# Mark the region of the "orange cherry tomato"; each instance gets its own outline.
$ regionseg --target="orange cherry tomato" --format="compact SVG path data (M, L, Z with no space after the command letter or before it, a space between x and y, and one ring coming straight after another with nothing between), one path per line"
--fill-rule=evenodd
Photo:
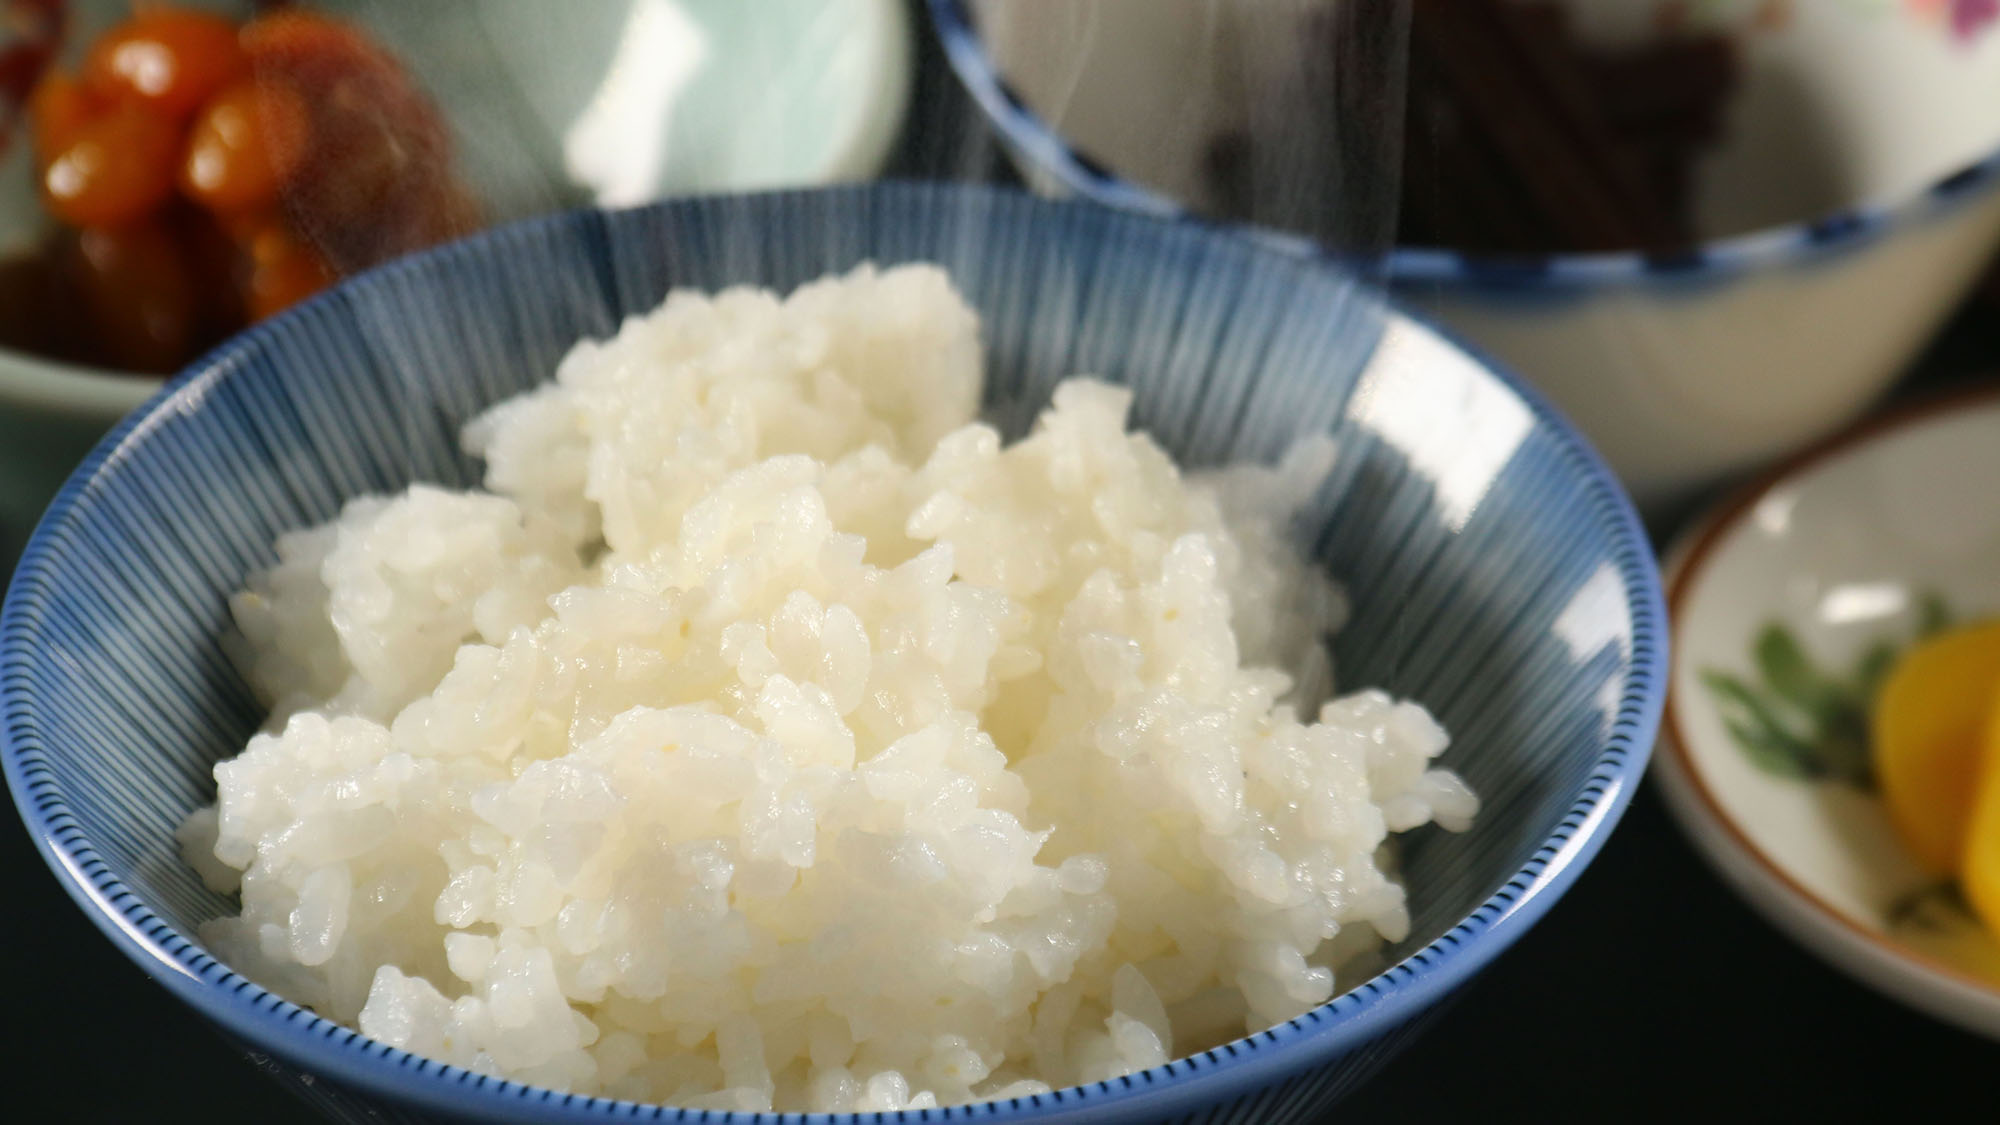
M443 118L390 53L348 24L305 10L287 7L247 23L241 38L258 77L283 76L305 98L312 116L312 141L306 162L286 192L285 205L292 224L337 271L354 271L475 227L478 212L452 175L450 131Z
M76 242L77 273L94 349L109 363L129 370L169 372L189 358L199 315L196 289L180 245L163 223L148 221L112 228L89 228L79 231Z
M391 56L356 28L337 19L304 8L286 7L259 16L244 25L238 35L242 50L261 74L267 68L280 68L309 87L321 85L312 78L366 71L395 71L399 69Z
M247 246L250 266L243 296L245 305L253 321L264 319L320 291L332 283L334 275L320 254L281 223L274 223L253 235Z
M233 23L214 13L150 4L139 9L132 18L110 29L92 44L84 63L84 80L101 98L134 100L174 116L191 114L214 92L244 72L248 65Z
M190 132L180 177L181 188L189 197L218 213L242 211L275 203L282 186L296 173L307 157L311 125L309 108L298 92L285 80L242 79L219 91L201 110Z
M257 235L274 225L283 225L285 220L280 208L274 207L219 213L210 213L212 218L236 249L247 255Z
M51 71L37 83L30 99L30 116L35 150L41 166L45 167L61 150L69 145L83 126L102 111L102 104L73 76L63 71Z
M79 227L119 225L144 217L172 193L179 146L177 127L156 112L139 105L121 105L78 125L70 139L50 160L42 176L45 197L51 210L63 221Z

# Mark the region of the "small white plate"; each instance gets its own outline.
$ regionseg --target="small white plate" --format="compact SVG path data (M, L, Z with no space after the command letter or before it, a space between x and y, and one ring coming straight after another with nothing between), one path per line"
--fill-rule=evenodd
M1668 603L1675 640L1666 714L1654 766L1671 809L1702 852L1735 889L1774 924L1842 970L1913 1007L1973 1031L2000 1038L2000 943L1969 915L1954 887L1928 875L1906 856L1870 783L1865 731L1873 684L1895 654L1930 627L2000 614L2000 388L1981 388L1892 413L1811 451L1739 494L1678 542L1666 562Z

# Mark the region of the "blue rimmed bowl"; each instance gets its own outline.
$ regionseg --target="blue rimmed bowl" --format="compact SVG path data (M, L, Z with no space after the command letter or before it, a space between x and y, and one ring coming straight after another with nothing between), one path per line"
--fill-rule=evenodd
M220 649L228 596L283 530L327 519L345 498L422 479L464 487L478 478L452 436L483 405L542 381L571 342L654 305L670 286L790 285L864 261L938 260L986 318L989 416L1018 433L1062 374L1091 370L1135 387L1137 419L1189 463L1273 456L1300 435L1325 430L1339 439L1337 482L1313 512L1317 556L1350 586L1358 612L1334 644L1346 677L1422 699L1455 734L1448 760L1486 800L1469 834L1414 833L1402 853L1415 926L1384 972L1292 1022L1126 1079L998 1104L865 1117L867 1121L1308 1121L1420 1030L1426 1013L1532 925L1578 874L1616 822L1643 767L1659 720L1665 640L1655 563L1628 501L1596 456L1540 399L1328 266L1206 228L982 187L893 184L687 201L631 211L572 213L493 232L360 277L227 344L119 426L76 472L32 538L0 616L0 687L6 780L57 878L115 945L314 1104L343 1119L567 1121L614 1119L776 1122L780 1117L689 1112L563 1095L472 1074L387 1048L265 992L211 957L193 937L199 922L232 909L177 860L173 827L212 794L211 764L239 748L262 716Z
M1560 0L1580 34L1609 44L1643 40L1669 19L1730 34L1743 61L1741 87L1730 103L1726 138L1697 168L1697 226L1710 238L1691 252L1488 258L1439 248L1396 247L1384 263L1389 281L1404 302L1424 310L1538 384L1600 448L1645 509L1665 510L1704 486L1798 448L1852 420L1901 374L1988 262L2000 234L2000 40L1990 7L1976 3L1767 4L1758 0ZM1245 121L1233 13L1292 19L1312 3L1231 9L1199 0L929 0L948 58L1035 188L1167 216L1214 203L1202 169L1210 142ZM1261 44L1284 38L1260 27Z

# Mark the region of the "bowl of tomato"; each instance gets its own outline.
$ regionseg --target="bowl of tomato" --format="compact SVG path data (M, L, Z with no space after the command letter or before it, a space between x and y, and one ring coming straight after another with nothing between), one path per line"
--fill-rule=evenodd
M5 564L65 475L108 427L221 340L346 276L493 222L585 203L626 204L684 191L801 185L869 176L885 158L907 98L909 28L900 0L818 0L760 6L756 17L732 0L605 0L584 5L522 0L411 4L390 0L0 0L0 566Z
M483 221L477 198L454 169L451 128L401 59L354 22L296 5L11 2L13 76L0 226L0 530L29 526L47 495L105 427L158 389L159 381L231 334L319 291L344 275L475 229Z

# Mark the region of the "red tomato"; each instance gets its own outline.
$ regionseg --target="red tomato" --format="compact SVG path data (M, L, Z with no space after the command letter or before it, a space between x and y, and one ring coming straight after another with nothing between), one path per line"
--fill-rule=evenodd
M449 131L441 116L390 54L347 24L307 11L287 8L246 24L241 39L258 77L283 76L302 94L312 114L312 143L304 165L286 192L285 205L296 227L337 271L352 271L472 229L477 213L452 173Z
M80 227L117 225L137 220L157 208L172 192L180 145L177 126L157 113L140 105L121 105L76 127L67 144L53 154L41 178L49 208L66 223Z
M255 69L280 68L289 76L311 87L322 84L318 79L370 70L400 73L400 68L391 56L358 29L339 20L304 8L288 7L261 15L245 24L238 35L242 49Z
M84 80L98 95L109 100L135 100L176 117L192 113L218 89L243 73L247 64L234 24L216 14L160 5L149 5L139 8L132 18L110 29L92 44L84 62Z
M272 226L282 224L284 219L281 209L275 206L234 212L212 213L212 217L234 246L246 254L256 236Z
M61 150L69 145L83 125L103 111L103 106L74 76L62 71L51 71L38 82L30 98L30 118L36 155L44 168Z
M276 201L281 187L298 171L308 155L311 128L310 111L300 95L285 79L242 79L219 92L203 107L191 130L180 175L181 190L191 198L220 214L268 206Z
M249 271L244 294L244 303L253 321L264 319L326 288L333 280L333 274L320 254L280 222L271 224L252 236L248 243Z

